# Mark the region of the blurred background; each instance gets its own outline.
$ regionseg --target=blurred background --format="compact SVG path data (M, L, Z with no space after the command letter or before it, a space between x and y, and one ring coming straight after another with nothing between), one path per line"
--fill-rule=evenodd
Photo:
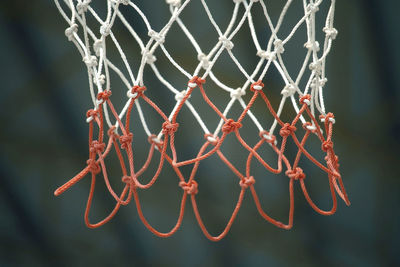
M227 237L217 244L207 240L198 227L189 202L182 227L173 237L166 239L157 238L145 228L139 220L133 203L122 208L112 221L99 229L92 230L85 227L83 217L89 186L89 176L57 199L52 192L84 167L87 156L87 126L84 113L92 106L89 95L86 68L74 46L65 38L64 31L67 26L52 1L38 0L29 2L19 0L0 2L1 108L0 157L0 266L26 265L31 266L63 265L132 266L286 266L293 265L316 266L400 266L400 216L398 210L400 199L400 183L398 167L400 163L400 77L397 73L400 68L398 1L358 0L337 2L335 27L340 31L328 60L328 83L326 87L326 109L335 113L337 119L334 138L335 150L340 157L341 171L352 204L349 208L340 200L337 214L327 217L316 214L308 205L296 183L294 227L289 231L279 229L261 219L248 193L245 198L244 205ZM198 197L200 210L212 234L221 231L232 209L239 190L231 174L216 162L208 161L206 167L200 170L198 179L203 183ZM166 231L176 220L181 192L177 186L176 177L170 177L168 170L155 188L141 194L146 217L157 227ZM268 173L266 179L257 179L257 189L266 208L275 217L286 222L288 201L287 180L278 179ZM304 163L311 194L322 207L329 207L330 201L327 179L313 167ZM217 36L206 23L198 23L205 14L193 10L183 14L189 28L206 49ZM147 14L152 11L151 22L158 31L169 15L163 0L136 1ZM248 69L255 64L255 48L248 46L248 34L244 31L235 41L234 52ZM94 222L112 209L113 202L99 179L92 216ZM188 43L183 44L172 33L169 45L176 47L174 57L187 68L193 67L196 55ZM217 14L217 22L225 26L233 6L230 0L208 1L212 11ZM147 93L167 109L174 99L161 85L155 83ZM288 47L286 56L292 58L294 71L305 53L301 37ZM278 74L271 71L264 81L271 88L272 102L277 104L282 83ZM182 158L189 157L203 140L189 141L190 131L181 136ZM218 69L223 80L233 86L240 80L223 60ZM176 84L185 84L187 79L169 72L165 64L163 75ZM233 144L224 150L238 164L244 164ZM272 10L279 10L283 1L267 1ZM124 44L124 33L121 25L116 25L119 38ZM213 99L222 106L226 100L216 93ZM131 56L138 51L128 46L123 49ZM289 16L284 22L292 26L296 19ZM139 33L146 35L145 27L138 25ZM145 77L151 85L153 77L147 73ZM251 138L250 128L243 133ZM140 145L136 151L146 151ZM271 10L272 19L278 18ZM118 99L121 92L112 96ZM216 123L210 118L209 125ZM117 80L112 86L118 88Z

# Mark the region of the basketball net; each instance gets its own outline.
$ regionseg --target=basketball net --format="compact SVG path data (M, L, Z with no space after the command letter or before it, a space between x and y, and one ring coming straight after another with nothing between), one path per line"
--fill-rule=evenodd
M323 95L323 90L327 81L325 69L326 61L337 33L333 26L335 6L335 0L330 1L324 27L317 28L316 18L320 5L328 0L303 0L302 16L287 36L279 33L285 26L285 17L293 1L286 0L276 23L272 22L266 0L233 0L230 24L224 31L215 21L213 12L204 0L175 0L157 1L158 8L169 7L171 15L165 26L158 31L152 28L146 16L133 0L107 0L107 16L101 19L90 0L54 0L57 8L69 26L65 31L67 38L76 46L86 65L93 107L86 113L89 130L89 158L84 169L54 192L58 196L87 176L91 177L91 187L84 218L88 227L93 228L104 225L116 214L120 207L134 201L140 218L148 230L161 237L169 237L179 229L184 215L186 201L190 199L198 224L208 239L215 241L222 239L228 232L240 209L246 192L251 194L260 215L266 220L280 228L289 229L293 226L294 204L294 184L299 183L307 201L316 212L325 215L334 214L337 208L337 195L350 205L339 171L339 162L334 150L332 138L335 119L333 114L326 111ZM238 179L238 185L241 189L236 205L222 233L214 236L209 233L199 213L196 197L200 189L196 176L200 163L212 155L217 155ZM163 233L152 227L143 214L137 191L147 189L154 185L167 164L171 166L178 179L177 185L183 189L178 220L170 231ZM256 177L252 176L252 161L257 161L269 172L275 174L284 173L288 178L290 203L288 219L285 224L273 218L263 209L255 188ZM178 116L183 108L187 107L203 131L204 142L194 159L179 160L175 143L180 124L185 124ZM209 21L219 36L211 50L204 51L185 25L181 15L194 1L200 1ZM327 175L333 204L329 210L322 210L313 201L308 193L305 180L306 176L299 164L301 157L309 160ZM169 53L164 44L172 25L177 25L196 51L198 60L197 68L190 71L179 65ZM90 222L89 217L96 179L101 176L116 203L111 213L104 219L96 223ZM302 49L305 53L304 62L296 76L290 75L282 56L285 52L285 46L298 31L301 26L306 29L307 41ZM258 51L253 57L257 62L255 69L248 73L234 54L234 38L240 29L246 26L250 31L249 39ZM161 99L151 99L146 93L145 71L153 72L159 80L175 97L176 103L171 113L167 114L155 103ZM223 52L227 53L244 77L240 88L232 88L220 81L212 70ZM121 22L140 47L142 56L135 59L134 64L127 59L121 45L113 32L113 26L116 21ZM245 171L240 170L220 151L228 135L233 135L247 151ZM202 102L210 107L219 118L221 123L211 132L189 98L196 89L200 93ZM187 78L188 83L175 86L168 79L168 73L163 77L157 66L157 59L153 54L159 50L164 54L172 66ZM281 91L281 101L276 109L270 102L270 93L264 83L271 68L276 68L285 84ZM115 192L108 177L106 159L112 152L118 156L124 187L121 193ZM267 43L259 43L252 15L253 10L262 10L266 20L265 26L272 32ZM249 118L258 130L256 145L249 145L240 132L244 118ZM148 36L141 37L120 10L123 7L142 19L147 28ZM207 80L213 80L213 90L219 90L229 100L225 109L219 109L207 95ZM113 99L110 89L112 71L126 84L127 91L124 99ZM133 143L144 140L135 140L134 131L141 126L147 134L151 149L147 152L134 150ZM319 139L325 160L318 160L305 147L310 135ZM150 129L143 105L148 105L164 120L157 129ZM251 109L257 99L264 103L265 111L271 114L273 119L268 122L261 121ZM154 157L155 153L159 153L158 168L148 183L143 183L143 177ZM123 68L118 67L107 55L107 46L111 43L117 49ZM285 149L288 139L296 145L297 151L293 161L287 158ZM271 149L277 156L277 162L272 163L261 155L260 148ZM230 116L231 107L236 103L242 107L241 115L235 119ZM282 120L281 115L287 109L295 110L295 116L289 121ZM134 158L137 154L148 158L143 166L136 166ZM187 178L182 174L181 167L192 165L191 175ZM134 112L140 116L141 125L131 123L131 116ZM90 28L87 22L88 17L97 21L98 28ZM114 105L115 101L127 102L120 111ZM319 30L324 32L324 39L320 44L317 39ZM247 103L242 97L246 94L252 96ZM301 81L306 81L301 89Z

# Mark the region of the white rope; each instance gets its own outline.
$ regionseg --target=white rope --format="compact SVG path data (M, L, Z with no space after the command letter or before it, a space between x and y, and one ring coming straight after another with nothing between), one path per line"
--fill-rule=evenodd
M65 35L77 48L87 68L90 94L95 109L99 108L95 88L100 92L111 87L112 83L110 71L115 73L129 91L135 85L145 85L144 74L147 64L155 76L172 94L176 101L175 107L169 115L171 117L188 89L182 91L182 84L174 85L168 78L168 73L161 73L157 65L157 58L153 55L157 51L162 53L172 66L188 79L194 76L199 76L205 79L208 75L215 85L227 99L223 114L227 117L237 100L243 110L247 105L243 97L249 89L250 84L261 79L268 85L268 71L275 67L285 84L281 91L282 97L277 112L278 117L282 114L286 102L289 98L295 112L299 112L298 97L310 93L310 109L313 115L326 114L323 93L327 81L325 69L327 58L332 48L332 43L338 32L333 26L335 6L335 0L303 0L303 10L295 10L301 12L298 21L292 26L287 36L281 36L280 29L289 27L285 24L285 18L292 7L293 0L286 0L275 24L269 13L267 0L232 0L232 10L228 11L231 15L227 28L223 31L214 18L216 12L209 7L206 0L166 0L164 5L158 1L155 8L168 8L171 14L165 25L157 32L151 25L151 14L146 14L136 5L134 0L107 0L107 10L105 18L101 18L92 5L90 0L53 0L61 15L67 23ZM208 41L215 43L208 52L204 50L186 25L180 14L186 9L191 9L191 1L200 1L206 15L202 23L210 23L218 35L218 39ZM182 36L188 39L196 54L198 62L193 70L185 69L177 62L164 45L167 36L174 23L181 30ZM249 41L255 46L257 65L251 70L246 70L235 55L235 38L237 34L247 24L250 32ZM299 31L303 26L307 31L307 41L304 48L299 48L299 53L304 53L304 59L298 72L291 74L286 66L290 61L284 59L285 47ZM225 49L235 67L243 74L240 85L228 85L212 70ZM261 42L258 38L252 12L256 9L261 10L266 20L262 28L272 31L267 42ZM132 43L120 43L112 28L117 20L126 28ZM206 135L210 132L197 109L187 100L185 104ZM323 2L331 2L324 25L317 25L316 13L320 12L319 8ZM134 14L136 20L140 19L146 27L148 36L138 34L136 23L130 24L126 18L127 14ZM137 44L141 52L141 58L131 58L125 54L124 49L133 43ZM147 135L154 133L148 127L146 115L141 108L140 102L136 101L136 105L142 125ZM248 113L251 120L260 131L267 128L250 109ZM105 118L109 126L117 125L116 120L109 113L105 105ZM115 47L121 61L117 63L115 55L108 57L107 52L111 46ZM130 99L128 94L123 107L119 114L121 120L125 116ZM274 118L270 123L269 131L272 136L278 124ZM317 41L317 31L322 31L326 34L324 40ZM223 122L221 119L213 134L217 136L222 128ZM124 16L119 9L124 6ZM93 21L97 22L97 29L93 25ZM301 122L306 122L305 118L301 116ZM158 138L163 137L160 131ZM234 77L235 82L240 78ZM305 83L303 88L298 87Z

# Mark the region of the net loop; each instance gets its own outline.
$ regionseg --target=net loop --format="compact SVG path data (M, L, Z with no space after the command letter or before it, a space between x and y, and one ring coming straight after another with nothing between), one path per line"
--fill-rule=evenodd
M255 181L254 177L252 176L248 177L246 177L240 180L239 184L242 189L246 189L251 186L254 185Z
M305 95L303 95L302 98L301 96L299 101L301 105L307 104L306 105L310 106L311 104L310 99L311 101L311 95L307 94Z
M195 88L196 86L200 86L199 87L203 85L206 81L206 80L201 78L197 76L195 76L188 82L188 86L191 88Z
M303 168L297 167L296 168L289 170L288 169L285 173L290 179L299 180L305 179L306 176L302 169Z
M130 99L131 98L135 99L140 97L144 95L143 94L146 90L147 88L144 86L139 86L135 85L137 86L133 86L131 90L128 91L127 95Z
M89 168L89 170L92 174L96 175L101 172L101 168L99 164L97 163L95 159L91 158L86 161L86 162Z
M198 192L198 183L194 180L192 180L188 182L182 181L179 184L179 186L189 195L196 195Z
M264 85L261 80L260 80L256 82L251 85L250 88L251 91L254 92L262 90L264 87Z
M228 134L237 130L242 127L242 124L239 122L237 122L232 119L228 119L225 123L222 128L222 132L226 134Z
M261 139L265 139L267 143L273 144L276 145L277 141L275 136L271 134L267 131L260 131L259 135Z
M126 149L131 145L133 138L133 133L130 132L120 136L119 139L121 146L122 149Z
M313 133L317 133L317 127L310 122L304 122L302 126L304 130L309 131Z
M171 135L175 133L178 129L179 125L179 123L172 123L168 121L167 121L162 124L162 133L166 135Z
M135 186L135 182L133 178L131 176L125 175L124 175L121 180L123 180L121 181L129 186L135 187L133 186Z
M163 145L163 141L158 138L155 134L151 134L148 138L148 142L152 145L154 144L159 147L162 147Z
M99 114L98 110L93 109L89 109L86 114L87 120L86 120L88 124L90 122L98 116Z
M116 129L116 125L115 127L114 125L108 129L107 134L108 136L113 137L117 137L118 135L116 131L117 127Z
M280 130L280 135L283 137L287 137L293 134L297 129L296 127L288 123L285 123Z
M208 133L209 134L205 134L204 137L208 142L214 146L216 146L218 143L220 139L212 134Z
M325 123L326 121L327 120L332 123L334 124L335 122L335 117L333 113L329 112L328 114L324 115L320 115L320 118L321 122Z

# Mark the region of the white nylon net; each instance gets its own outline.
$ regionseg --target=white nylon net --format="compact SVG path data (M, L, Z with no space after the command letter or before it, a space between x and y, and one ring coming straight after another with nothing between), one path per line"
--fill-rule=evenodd
M182 84L174 84L168 81L168 73L162 76L157 67L157 60L154 54L156 50L161 50L175 68L189 80L195 76L210 78L226 97L231 98L224 110L224 115L228 114L235 102L239 102L243 109L247 106L242 97L255 81L264 80L269 70L275 66L285 84L281 91L282 97L277 114L281 115L285 102L290 101L295 111L300 111L297 102L298 96L311 94L310 108L313 115L326 114L323 96L323 89L327 81L325 70L326 60L337 32L333 25L335 0L331 0L326 19L325 25L316 26L316 14L323 1L303 0L303 5L302 16L287 35L280 35L281 29L289 27L285 23L285 17L294 1L286 1L276 22L272 21L266 1L244 0L233 0L230 23L226 29L221 29L213 18L219 14L213 14L204 0L200 0L209 21L219 36L211 50L204 51L179 16L190 8L191 1L172 0L162 1L154 1L155 8L160 9L167 4L172 15L161 29L154 29L146 16L133 1L123 0L107 0L107 16L101 17L92 6L90 0L65 0L63 5L56 0L59 11L70 26L65 31L66 36L78 49L87 67L89 79L89 87L95 110L98 106L95 94L111 87L110 72L115 72L125 84L128 91L126 103L119 115L123 119L132 96L129 92L134 85L145 85L143 75L146 70L153 71L162 84L176 96L177 107L187 90L182 91ZM174 24L178 25L197 53L198 65L194 70L183 69L170 54L164 44L167 35ZM234 38L242 27L249 27L251 34L248 39L256 49L254 57L258 62L253 70L246 70L235 55ZM307 41L304 45L305 49L298 49L298 53L304 53L304 61L297 73L290 74L286 65L292 63L283 59L282 55L285 51L285 47L302 27L307 28ZM241 86L233 89L213 74L213 67L225 50L243 76ZM129 31L133 40L140 46L142 58L126 58L123 47L129 44L120 44L113 32L113 25L118 19ZM271 34L267 42L260 42L257 36L251 13L256 9L262 10L266 20L265 26ZM135 24L130 24L120 10L121 6L130 10L124 14L135 11L147 26L148 36L140 36L135 30ZM268 128L270 134L274 133L277 121L272 121L270 125L263 125L249 110L248 114L260 132ZM124 68L119 68L107 55L107 50L111 44L117 49ZM188 99L185 103L206 134L211 133L199 114ZM86 21L90 15L98 22L98 28L90 28ZM316 38L318 30L326 34L321 46ZM141 121L146 132L150 137L151 133L147 125L145 116L141 116ZM109 127L118 122L111 120L107 110L104 110ZM218 137L223 124L223 120L212 133ZM302 89L298 86L303 80L307 81ZM142 115L141 108L137 103L137 108ZM301 115L301 119L304 124L305 120ZM159 139L163 135L160 130Z

